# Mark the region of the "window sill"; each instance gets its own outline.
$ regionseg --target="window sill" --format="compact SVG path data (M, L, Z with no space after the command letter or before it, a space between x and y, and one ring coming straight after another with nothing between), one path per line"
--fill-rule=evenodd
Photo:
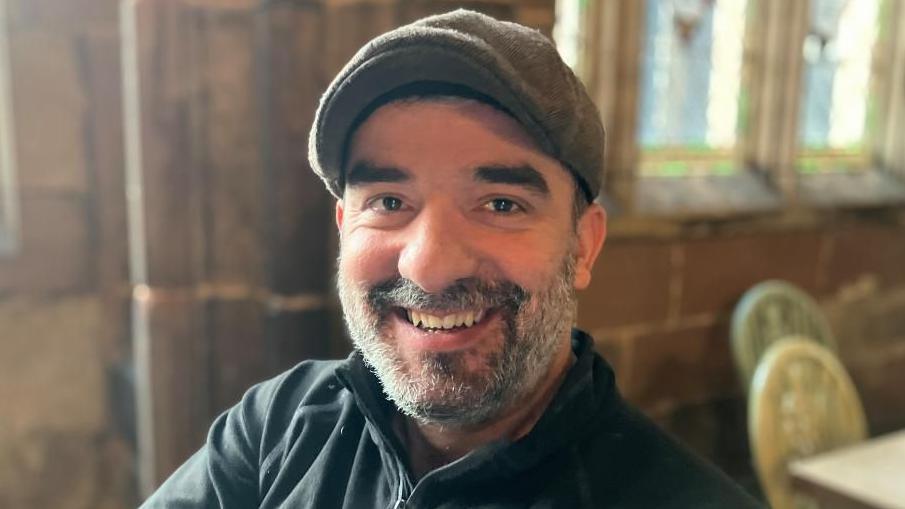
M905 182L887 172L879 170L869 170L867 171L831 173L823 173L800 176L798 184L799 198L803 205L820 208L892 206L905 204Z
M726 176L667 178L639 178L635 183L635 208L633 212L623 211L606 196L601 201L609 213L609 237L614 238L680 238L703 237L723 233L748 233L805 230L833 226L841 221L869 219L905 225L905 182L883 171L868 171L859 173L818 174L801 176L798 185L799 198L796 204L789 203L754 171Z
M735 215L767 212L779 210L783 205L781 196L754 172L743 172L738 174L721 176L677 177L643 177L636 180L635 213L641 216L666 216L676 218L717 218Z

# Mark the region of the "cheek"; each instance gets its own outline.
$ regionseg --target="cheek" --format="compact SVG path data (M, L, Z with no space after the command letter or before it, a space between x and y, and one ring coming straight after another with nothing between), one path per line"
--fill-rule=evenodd
M527 248L512 250L502 255L496 256L496 265L504 278L518 285L532 293L547 287L554 277L558 276L563 264L566 251L561 246L539 245L531 249Z
M383 281L396 275L396 260L398 251L381 236L356 233L343 236L340 246L339 270L347 277L355 281L370 282Z

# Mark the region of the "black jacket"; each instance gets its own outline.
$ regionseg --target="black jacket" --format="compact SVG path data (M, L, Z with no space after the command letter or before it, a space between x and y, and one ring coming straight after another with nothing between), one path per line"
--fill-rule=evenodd
M723 474L684 449L623 401L616 390L612 369L593 351L590 336L575 330L572 344L578 358L548 409L528 435L515 442L502 441L483 447L413 483L401 444L390 424L395 409L383 396L377 380L355 352L345 361L305 361L286 373L250 389L240 403L219 417L213 424L206 443L142 506L150 508L216 507L243 508L530 508L750 508L761 507Z

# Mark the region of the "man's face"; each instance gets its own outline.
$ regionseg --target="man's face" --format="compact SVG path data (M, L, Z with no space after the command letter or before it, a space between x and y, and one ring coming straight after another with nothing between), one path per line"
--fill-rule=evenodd
M465 100L424 100L393 103L379 108L359 128L350 143L344 197L336 207L341 239L338 287L351 337L379 378L387 394L404 413L426 422L461 425L478 424L494 417L526 396L550 372L552 363L569 353L569 332L574 318L575 288L585 286L602 237L595 248L580 232L589 231L584 218L576 228L572 216L573 179L558 162L542 153L514 119L486 105Z

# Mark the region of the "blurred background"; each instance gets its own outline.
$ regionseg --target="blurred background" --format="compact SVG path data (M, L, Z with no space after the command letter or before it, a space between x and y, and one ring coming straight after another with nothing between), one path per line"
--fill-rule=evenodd
M751 286L772 278L791 282L816 300L835 338L836 354L856 385L873 436L905 427L905 62L905 8L900 0L273 0L0 0L0 508L132 508L200 445L213 418L236 401L249 386L308 358L340 358L350 351L333 289L336 246L332 198L307 167L307 135L320 94L349 57L371 37L420 17L462 6L538 28L553 38L597 102L608 130L606 194L601 199L610 212L610 236L596 267L591 288L580 295L579 326L590 332L616 372L622 393L656 422L761 497L747 436L747 392L731 353L730 322L739 299Z

